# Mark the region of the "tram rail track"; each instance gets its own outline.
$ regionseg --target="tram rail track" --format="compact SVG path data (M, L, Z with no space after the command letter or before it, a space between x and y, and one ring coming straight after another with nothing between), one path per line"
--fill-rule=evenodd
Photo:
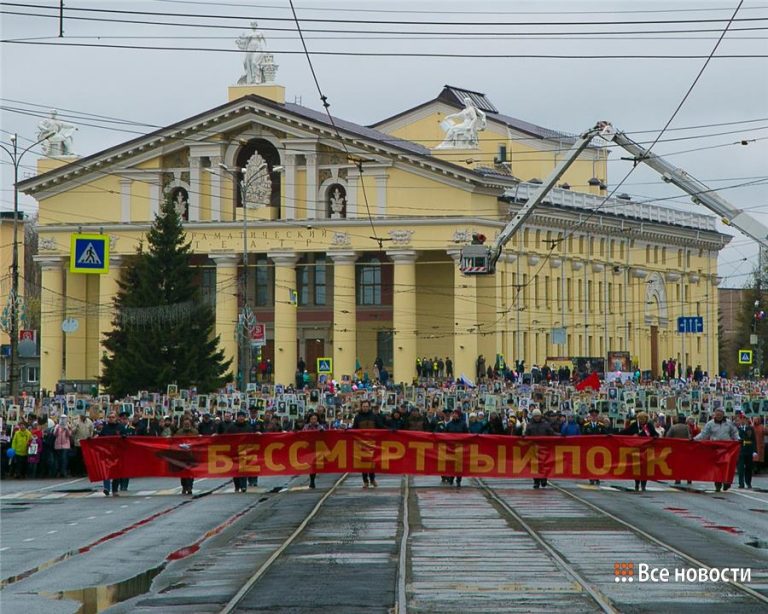
M331 487L327 490L293 532L285 539L281 543L256 571L247 578L240 588L224 606L220 611L220 614L229 614L235 611L258 581L266 574L276 561L299 536L317 514L329 498L334 494L350 474L346 473L341 475Z
M681 606L686 611L717 612L726 602L731 612L753 612L765 607L768 601L767 595L741 582L711 584L688 580L685 584L669 582L646 585L642 588L614 576L615 559L644 561L655 567L715 569L708 564L608 511L558 486L533 492L514 482L496 484L473 478L478 489L426 485L424 478L404 477L401 526L394 614L412 614L416 612L462 612L471 607L490 612L528 612L561 611L571 599L574 611L617 612L674 611ZM763 574L752 564L753 573Z
M693 566L710 570L714 568L706 563L670 544L654 536L640 528L624 520L611 512L556 484L550 483L552 488L620 525L625 527L643 539L654 544L683 559ZM763 594L740 582L728 580L727 584L758 601L768 607L768 595Z
M582 575L568 562L519 514L505 501L494 492L482 479L476 478L475 481L484 493L514 519L533 540L547 553L550 558L587 592L601 611L607 614L615 614L619 612L602 592Z

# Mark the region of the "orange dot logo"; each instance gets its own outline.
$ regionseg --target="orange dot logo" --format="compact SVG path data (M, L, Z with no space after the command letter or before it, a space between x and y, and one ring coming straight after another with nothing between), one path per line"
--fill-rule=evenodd
M630 562L616 562L614 565L614 582L634 582L634 563Z

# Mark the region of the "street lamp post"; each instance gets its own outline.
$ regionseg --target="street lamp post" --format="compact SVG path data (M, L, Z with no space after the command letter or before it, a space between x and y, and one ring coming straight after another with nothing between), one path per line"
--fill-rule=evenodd
M762 373L762 349L758 333L758 324L765 316L765 312L760 309L760 299L754 300L754 313L752 323L752 327L750 343L754 348L754 359L755 365L754 370L756 379L760 377ZM758 285L758 291L760 288Z
M13 208L13 221L12 268L12 283L9 300L10 305L10 342L11 348L9 382L9 392L12 399L18 395L18 339L19 335L18 324L18 297L19 275L18 240L19 196L18 191L18 176L21 160L28 151L48 138L48 134L33 143L19 153L17 144L18 138L17 134L13 134L10 138L12 148L10 149L0 144L1 148L10 156L14 172L13 189L14 193Z

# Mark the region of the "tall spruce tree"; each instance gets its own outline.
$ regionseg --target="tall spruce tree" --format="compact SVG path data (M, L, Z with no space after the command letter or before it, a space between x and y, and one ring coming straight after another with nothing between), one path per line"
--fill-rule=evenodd
M196 387L199 392L210 392L223 386L232 376L227 372L231 361L226 361L214 332L215 314L213 307L203 300L190 261L192 252L173 202L169 198L163 205L148 234L146 252L141 245L124 268L117 295L114 300L115 310L114 329L105 335L104 346L108 352L102 358L104 370L101 382L108 392L116 396L134 394L139 390L165 392L167 384L175 384L182 388Z

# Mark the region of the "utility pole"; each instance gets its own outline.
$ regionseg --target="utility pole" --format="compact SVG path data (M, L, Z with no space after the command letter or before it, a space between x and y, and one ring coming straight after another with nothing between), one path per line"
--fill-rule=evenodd
M239 341L241 359L240 363L242 391L245 392L250 382L251 356L251 334L256 324L256 319L248 301L248 265L249 261L248 248L248 213L249 204L269 204L263 201L271 189L271 184L267 162L260 158L253 167L239 168L231 168L223 163L219 163L219 168L233 178L238 190L243 210L243 251L242 255L243 273L243 303L239 317L241 326ZM282 170L282 167L276 167L272 170ZM239 179L242 174L244 179ZM208 171L214 172L212 168Z
M19 275L18 231L19 209L18 177L21 160L25 154L37 145L48 138L48 134L30 145L19 153L18 148L18 135L14 134L10 136L11 150L0 144L0 148L10 156L14 172L13 189L14 193L13 208L13 235L11 277L11 290L9 295L10 319L9 331L11 348L9 382L9 393L12 399L18 395L19 375L18 344L19 340L19 314L18 309Z

